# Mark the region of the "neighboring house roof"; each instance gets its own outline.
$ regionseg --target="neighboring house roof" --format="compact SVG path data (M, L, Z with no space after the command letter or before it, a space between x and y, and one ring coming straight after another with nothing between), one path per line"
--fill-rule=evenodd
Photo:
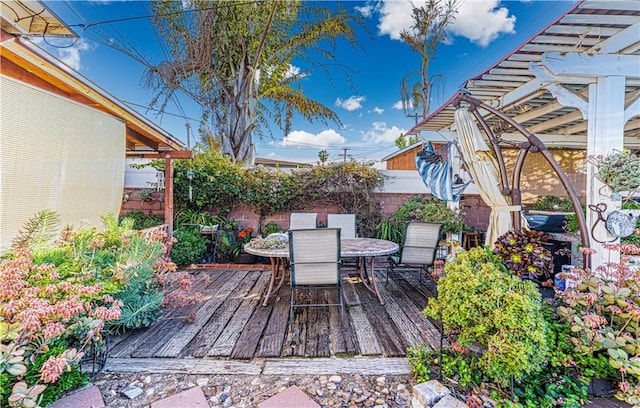
M534 73L539 62L559 54L575 53L598 54L612 54L618 58L628 55L640 55L640 1L581 1L552 23L499 60L490 68L464 82L461 88L472 96L505 113L536 135L548 146L556 145L582 147L586 146L587 122L578 108L562 105L549 89L555 86L554 92L562 92L556 87L562 87L587 99L592 78L576 75L560 85L547 81L541 81ZM455 106L451 105L457 94L410 130L407 134L416 134L421 131L440 131L453 130ZM625 127L625 146L640 146L640 117L628 121ZM637 76L626 78L626 104L637 103L640 92L640 67ZM480 110L490 126L504 126L504 122L487 112ZM512 127L503 131L505 136L516 138L521 136Z
M184 149L183 143L149 120L97 85L81 75L35 44L23 33L11 33L3 29L0 33L0 73L77 102L117 117L126 124L126 140L127 154L141 154L174 152L173 156L177 157L175 152ZM1 11L2 27L9 26L14 27L13 31L19 31L11 14L7 14L7 2L3 1ZM49 11L41 2L28 1L21 4L29 4L32 9ZM46 15L55 27L64 27L62 22L53 23L55 16L51 13ZM64 29L60 28L58 32L67 35ZM11 1L10 5L19 4ZM15 10L20 10L16 5Z
M18 1L0 1L0 12L2 16L0 20L0 28L5 31L11 34L17 34L68 37L78 37L76 33L62 21L50 10L41 2L37 0L24 0Z
M305 168L312 167L312 165L308 164L288 161L271 159L265 158L255 158L254 163L255 166L273 167L288 168Z
M407 152L408 152L418 147L420 147L426 142L422 141L418 141L418 142L399 150L391 154L386 156L381 159L382 162L390 160L398 156L400 156Z

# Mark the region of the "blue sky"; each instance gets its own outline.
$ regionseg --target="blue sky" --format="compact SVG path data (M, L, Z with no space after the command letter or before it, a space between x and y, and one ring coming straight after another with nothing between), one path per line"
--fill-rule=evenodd
M397 150L393 140L414 125L416 119L405 116L400 106L400 85L404 76L419 69L419 57L399 40L399 32L411 25L411 0L388 0L384 1L345 1L343 6L364 16L372 36L362 32L357 50L341 43L336 53L337 61L350 71L351 85L340 71L333 72L331 83L322 72L313 72L301 82L306 95L334 109L340 118L342 126L332 123L309 123L298 117L294 118L292 132L286 136L274 126L264 137L253 140L259 157L314 163L318 160L318 152L324 149L329 152L329 160L342 160L345 155L358 160L375 161ZM136 53L154 65L166 58L147 20L149 2L125 1L44 1L50 8L82 37L70 47L58 48L40 44L92 81L186 143L187 123L191 125L191 142L196 141L201 108L186 97L180 98L179 104L167 105L164 115L147 109L154 94L141 86L144 65L108 44L117 44L127 51ZM431 111L435 110L453 94L465 80L483 71L549 24L574 5L576 1L524 1L462 0L457 16L450 28L450 41L440 45L430 68L430 74L444 78L437 83L431 104ZM53 45L70 45L68 40L50 41ZM309 70L308 66L296 66L292 69Z

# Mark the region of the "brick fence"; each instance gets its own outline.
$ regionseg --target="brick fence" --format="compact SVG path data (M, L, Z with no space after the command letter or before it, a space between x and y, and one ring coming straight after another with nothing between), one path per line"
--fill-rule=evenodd
M490 209L484 203L478 195L464 195L460 205L463 211L466 224L484 232L488 223ZM162 192L153 192L154 201L143 201L137 194L138 189L126 188L125 197L122 202L121 215L133 210L139 210L146 214L164 216L164 203L160 201L162 196ZM376 193L382 204L382 215L390 215L409 198L421 194L403 193ZM238 206L229 214L228 218L236 220L242 226L258 227L260 217L251 208L244 206ZM340 213L339 207L325 205L301 210L299 212L317 212L319 225L326 225L328 213ZM272 221L284 229L288 229L289 217L289 212L266 217L262 224Z

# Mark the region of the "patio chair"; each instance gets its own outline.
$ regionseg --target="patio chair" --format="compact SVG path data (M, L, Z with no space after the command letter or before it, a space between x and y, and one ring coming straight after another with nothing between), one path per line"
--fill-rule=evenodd
M341 228L341 238L356 238L356 218L355 214L327 214L327 228Z
M389 265L387 269L387 282L389 275L389 271L396 273L396 268L407 269L417 269L420 281L422 277L422 271L428 272L428 268L433 266L438 248L438 244L440 240L442 224L417 221L409 221L406 226L403 242L398 255L393 255L389 257Z
M317 213L291 213L290 216L289 230L306 229L312 229L316 228Z
M348 238L356 238L356 214L327 214L327 228L341 228L341 239ZM362 259L358 258L342 258L342 269L343 271L347 269L358 271L361 265Z
M320 229L289 230L289 247L291 294L291 300L289 318L289 325L293 322L294 309L305 307L340 306L343 322L345 317L342 289L340 245L340 229L334 228L324 228ZM339 303L296 303L297 292L304 290L321 290L330 288L338 291Z

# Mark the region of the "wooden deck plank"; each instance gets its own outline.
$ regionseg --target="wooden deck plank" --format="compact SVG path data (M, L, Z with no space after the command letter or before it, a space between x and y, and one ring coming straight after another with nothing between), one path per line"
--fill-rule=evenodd
M235 282L235 286L230 286L227 291L228 295L225 302L221 302L220 304L210 316L205 326L194 336L186 347L184 347L180 355L182 357L202 357L206 356L209 350L223 331L236 312L242 301L255 286L260 275L256 273L247 272L239 283Z
M376 295L367 289L364 285L359 285L357 289L367 316L370 316L373 329L385 356L395 357L406 355L407 344L395 325L392 321L384 306L380 304L379 300Z
M165 309L162 313L157 321L152 324L149 328L137 330L133 330L131 335L124 341L120 342L111 348L109 355L112 357L121 357L130 356L135 353L139 348L143 347L147 344L159 344L160 339L155 340L156 336L160 337L162 333L167 333L167 330L163 330L167 325L174 326L178 324L178 320L184 320L189 312L199 306L196 305L184 306L186 307ZM209 280L210 282L202 293L204 297L210 292L217 291L218 287L229 271L222 271ZM193 278L198 282L203 282L205 273L200 273Z
M392 296L388 286L382 284L377 286L385 301L384 309L388 312L392 322L396 325L400 334L404 337L408 347L414 347L425 343L427 339L423 337L421 332L415 324L415 320L422 319L427 319L419 315L411 315L415 310L407 309L405 303L400 303L403 297L403 293L394 292L394 296Z
M213 295L201 305L195 313L195 321L184 325L177 330L168 341L164 342L153 357L174 357L178 356L182 349L191 341L207 322L217 308L226 301L232 289L238 286L239 284L247 274L247 271L238 271L229 276Z
M260 375L262 369L262 365L254 362L243 362L228 360L196 359L162 358L109 358L104 370L107 372L120 373L171 373L194 374L208 375L212 374L235 375Z
M375 375L404 375L412 373L406 358L383 358L355 357L353 358L323 358L307 359L299 358L277 359L268 359L265 363L262 373L264 375L321 375L344 374Z
M395 279L390 279L386 285L386 289L389 293L390 297L396 298L398 302L407 314L411 320L411 321L418 329L428 345L434 350L436 350L440 348L441 337L439 329L433 325L430 320L423 315L423 308L420 308L410 297L407 291L403 290Z
M279 357L281 354L287 331L290 303L291 290L289 285L285 285L280 290L278 294L274 299L273 303L273 308L266 328L263 334L256 357Z
M350 322L346 304L345 303L344 319L339 306L331 307L329 311L329 321L331 345L332 350L334 355L338 356L353 355L357 353L357 348L353 336L353 331ZM338 303L337 293L335 291L331 291L328 295L329 303Z
M357 341L360 354L364 356L373 355L381 355L383 352L382 348L379 343L375 333L362 305L356 305L348 308L348 312Z
M360 299L354 286L362 284L360 280L359 276L347 276L343 275L343 292L346 306L361 305Z
M326 357L330 356L330 345L328 325L330 324L328 310L330 306L321 306L312 308L315 315L311 317L311 321L307 328L308 332L307 337L309 340L307 348L307 356L316 357ZM315 304L327 303L326 296L326 290L316 290L313 298ZM331 289L332 293L338 291Z
M217 339L207 354L209 356L230 356L235 344L241 333L245 324L257 306L261 307L261 295L265 290L267 284L270 278L270 274L265 273L261 273L254 287L249 294L245 296L237 310L223 331Z
M252 359L257 348L266 326L269 321L274 305L272 302L266 306L259 305L246 323L238 338L231 354L231 358L236 359ZM284 333L282 333L282 337L284 338Z

